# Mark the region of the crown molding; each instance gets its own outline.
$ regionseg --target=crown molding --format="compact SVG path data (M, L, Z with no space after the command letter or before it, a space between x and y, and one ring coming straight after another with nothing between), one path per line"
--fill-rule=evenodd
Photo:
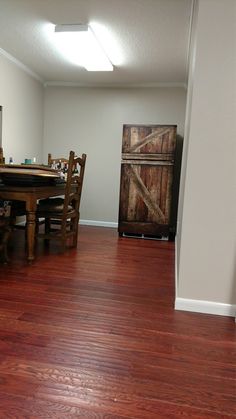
M83 87L92 88L110 88L117 89L148 88L182 88L187 89L187 84L185 83L176 82L164 83L153 83L131 84L110 84L82 83L77 82L57 81L48 81L44 82L44 87L78 87L85 88Z
M4 56L6 58L10 61L12 62L18 67L24 71L32 77L41 83L44 84L44 80L37 74L24 64L13 56L4 50L5 49L0 48L0 55Z

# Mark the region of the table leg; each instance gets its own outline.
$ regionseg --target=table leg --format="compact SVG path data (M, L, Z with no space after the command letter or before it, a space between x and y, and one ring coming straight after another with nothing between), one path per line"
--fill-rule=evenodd
M33 261L35 257L35 252L34 254L35 246L35 239L36 219L36 207L37 203L36 202L26 203L26 210L27 230L27 251L28 253L27 258L29 262Z

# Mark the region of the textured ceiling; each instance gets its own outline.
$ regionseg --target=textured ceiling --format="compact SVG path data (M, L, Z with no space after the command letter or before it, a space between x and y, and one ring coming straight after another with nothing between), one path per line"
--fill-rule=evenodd
M185 84L187 77L187 61L191 8L192 0L0 0L0 48L18 60L39 76L45 82L53 83L62 82L83 85L111 85L116 86L139 85L176 84ZM54 48L48 37L47 31L51 24L68 23L89 23L95 22L106 27L110 35L106 39L113 38L115 46L111 51L109 45L105 46L114 58L115 68L113 72L88 72L82 68L66 62L62 58Z

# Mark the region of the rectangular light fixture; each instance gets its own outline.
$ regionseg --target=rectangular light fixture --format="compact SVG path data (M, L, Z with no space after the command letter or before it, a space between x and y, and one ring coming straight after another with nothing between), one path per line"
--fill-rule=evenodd
M85 24L61 24L55 26L55 41L59 50L67 59L73 63L84 67L88 71L113 71L113 66L112 64L106 55L102 47L99 43L93 31L89 25Z

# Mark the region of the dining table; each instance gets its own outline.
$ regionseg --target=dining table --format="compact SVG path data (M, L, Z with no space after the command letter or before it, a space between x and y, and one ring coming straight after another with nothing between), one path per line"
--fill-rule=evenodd
M26 230L27 252L27 258L28 262L32 262L35 258L35 244L36 222L36 216L37 206L38 200L53 197L64 195L66 186L66 182L61 182L38 184L26 184L18 182L12 184L4 183L4 179L0 186L0 199L7 201L21 201L25 202L26 210ZM2 171L4 175L3 165L0 169L0 180Z

